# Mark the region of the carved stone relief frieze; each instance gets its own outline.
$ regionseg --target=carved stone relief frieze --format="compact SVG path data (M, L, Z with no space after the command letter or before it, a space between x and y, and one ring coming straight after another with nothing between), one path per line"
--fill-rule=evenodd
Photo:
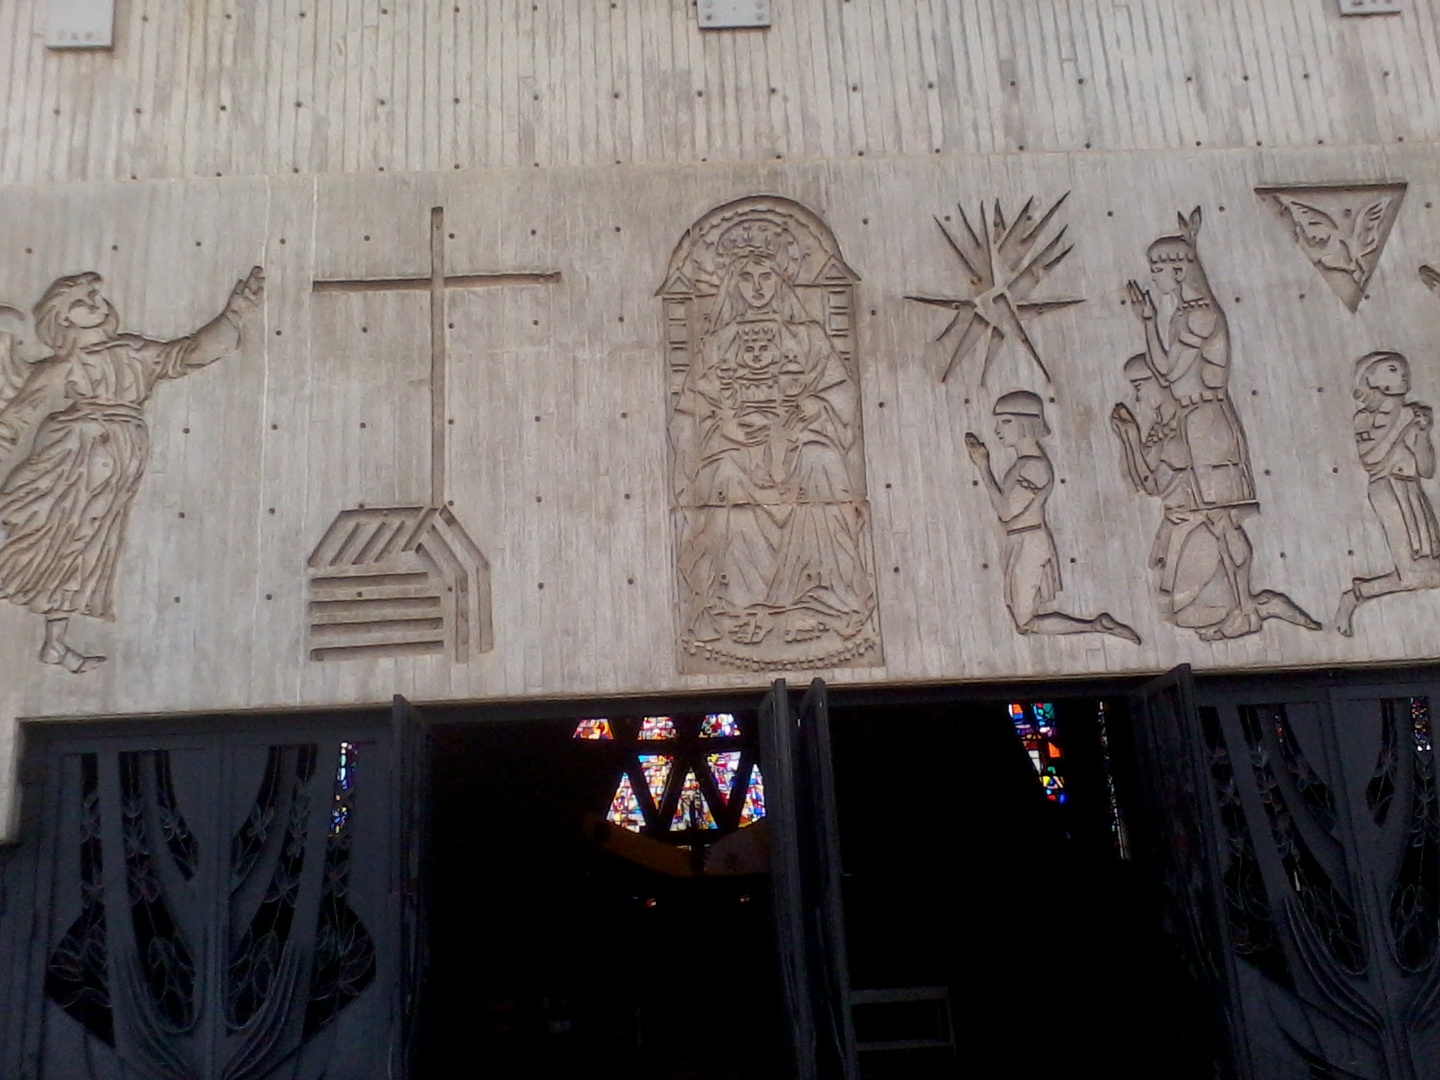
M240 346L243 316L260 303L265 279L257 266L235 286L220 313L193 333L167 342L120 331L120 314L105 294L103 277L92 271L58 278L47 288L29 317L18 308L0 305L0 596L44 618L45 632L38 659L77 674L97 668L107 657L75 648L67 638L73 615L108 620L115 619L112 592L132 505L148 465L150 447L145 407L161 381L186 376L235 352Z
M1262 186L1255 191L1275 207L1307 259L1312 263L1328 285L1353 313L1358 309L1400 209L1407 185L1402 183Z
M1189 216L1179 215L1179 234L1160 237L1147 249L1152 281L1166 309L1163 314L1152 292L1132 280L1128 287L1130 305L1144 327L1145 351L1130 358L1123 368L1133 390L1134 411L1124 403L1114 405L1110 423L1122 446L1125 466L1134 489L1161 500L1162 512L1150 557L1164 616L1176 625L1193 629L1203 641L1235 638L1258 632L1266 619L1278 618L1316 631L1321 625L1283 593L1252 586L1252 547L1244 522L1259 513L1248 442L1230 391L1233 352L1225 313L1207 278L1197 245L1203 217L1198 206Z
M1000 478L996 476L987 445L974 434L966 432L965 442L1004 533L1004 598L1018 633L1040 635L1107 634L1138 645L1142 641L1134 630L1104 611L1092 617L1075 616L1057 609L1055 599L1063 588L1059 557L1045 508L1055 486L1055 471L1043 441L1050 433L1041 396L1024 389L1002 393L993 406L997 442L1015 456Z
M315 294L420 291L429 293L430 309L430 488L428 501L422 505L353 508L340 511L308 559L308 657L312 660L360 659L386 655L444 654L461 664L493 648L489 562L458 520L447 498L447 292L456 288L550 285L561 279L557 271L508 271L454 274L447 272L444 207L433 207L430 216L430 267L428 272L394 277L316 280L313 284Z
M1048 383L1050 372L1026 327L1041 315L1082 303L1082 298L1033 298L1034 292L1074 248L1066 243L1067 225L1050 234L1050 228L1068 196L1068 192L1037 217L1033 196L1008 223L998 198L989 216L982 202L977 218L978 230L961 207L957 207L962 228L953 229L937 216L934 221L960 265L962 296L908 295L906 299L956 312L936 340L955 342L940 381L946 382L956 367L978 354L981 358L980 384L984 385L993 361L1008 338L1021 346Z
M679 596L680 669L683 673L810 669L881 664L882 656L867 497L854 323L855 273L847 266L830 229L812 211L787 199L757 195L719 206L694 223L676 247L659 294L664 309L670 388L671 495Z
M1412 376L1408 359L1397 352L1383 351L1368 354L1356 362L1353 392L1357 405L1353 420L1353 434L1359 462L1368 476L1368 501L1380 523L1392 562L1392 570L1382 575L1354 579L1351 588L1342 594L1336 620L1338 631L1347 636L1352 634L1355 609L1367 601L1398 593L1440 588L1440 528L1432 501L1421 481L1435 478L1436 458L1432 435L1433 409L1409 398Z

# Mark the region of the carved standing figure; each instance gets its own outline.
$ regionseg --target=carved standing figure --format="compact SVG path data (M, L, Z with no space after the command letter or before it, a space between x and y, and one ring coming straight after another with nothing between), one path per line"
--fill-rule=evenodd
M1196 247L1203 216L1198 206L1189 216L1179 215L1180 234L1160 237L1147 249L1153 283L1172 304L1167 328L1161 329L1159 312L1151 292L1132 280L1127 287L1132 307L1144 325L1146 352L1125 366L1138 402L1152 417L1145 433L1124 403L1112 410L1112 426L1125 447L1127 466L1136 489L1161 497L1165 510L1152 554L1168 616L1178 625L1195 629L1203 641L1235 638L1257 632L1266 618L1277 618L1314 630L1320 625L1282 593L1251 588L1252 547L1242 521L1258 509L1246 436L1229 392L1231 345L1226 317L1208 281ZM1150 379L1154 388L1141 388Z
M220 314L191 335L166 342L119 332L119 313L102 292L102 279L96 272L65 276L52 283L34 308L34 334L48 351L22 371L16 335L4 335L7 376L19 372L18 389L0 408L0 596L45 618L45 633L38 659L79 674L92 669L106 658L74 649L66 637L72 615L111 620L113 580L131 506L148 463L150 447L144 409L159 380L182 377L235 351L240 342L242 315L259 304L264 273L256 266L235 287Z
M1040 396L1028 391L1013 391L999 396L993 408L996 440L1015 454L1014 461L999 480L995 476L988 448L974 433L965 433L966 449L978 470L1005 535L1004 568L1004 595L1017 629L1022 634L1062 635L1100 632L1140 645L1137 633L1105 611L1089 619L1054 610L1053 603L1062 586L1058 554L1046 516L1046 505L1055 484L1053 466L1040 440L1050 434Z
M1411 388L1410 363L1401 353L1382 351L1369 354L1356 362L1354 396L1359 406L1354 414L1353 433L1359 460L1369 476L1368 497L1382 528L1395 567L1385 575L1353 579L1352 588L1342 593L1336 619L1340 633L1351 636L1354 611L1362 602L1395 593L1440 588L1440 528L1433 505L1420 480L1434 478L1437 467L1432 435L1433 413L1430 406L1405 399Z
M796 284L802 274L831 264L811 221L776 200L755 200L754 212L726 215L701 237L702 253L690 249L681 262L705 262L700 269L713 275L713 301L675 397L670 423L674 490L677 509L682 646L686 654L725 667L824 667L852 661L876 648L874 587L865 499L858 383L828 330L808 309ZM831 293L848 294L849 281L841 279Z

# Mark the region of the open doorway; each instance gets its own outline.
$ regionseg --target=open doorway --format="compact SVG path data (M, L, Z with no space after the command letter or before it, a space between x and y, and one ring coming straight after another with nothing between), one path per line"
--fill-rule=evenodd
M1129 760L1123 704L1087 699L980 701L831 708L831 740L844 875L845 920L852 994L861 1003L853 1010L863 1078L1027 1077L1085 1069L1114 1077L1211 1077L1195 994L1162 924L1158 892L1149 869L1131 856L1126 829ZM944 1008L948 1008L954 1048L938 1045L946 1041Z
M465 1054L498 1078L580 1074L663 1080L756 1080L787 1075L787 1030L767 854L769 820L756 813L749 781L759 753L756 713L672 713L673 731L645 740L638 705L611 704L585 718L502 720L452 713L436 717L432 811L431 970L422 1040L431 1071ZM1111 699L1102 741L1100 700L1062 697L1043 715L1035 702L966 700L834 705L829 710L852 1009L862 1080L1023 1077L1089 1065L1116 1077L1209 1077L1199 1003L1161 923L1159 890L1143 860L1122 858L1129 760L1123 704ZM706 746L704 725L729 716L736 730Z
M480 722L436 728L432 834L431 967L423 1038L427 1068L440 1076L444 1063L478 1059L495 1079L573 1075L706 1080L760 1080L783 1075L777 964L763 848L763 778L757 774L753 714L729 714L707 734L708 713L646 718L612 714L603 718Z

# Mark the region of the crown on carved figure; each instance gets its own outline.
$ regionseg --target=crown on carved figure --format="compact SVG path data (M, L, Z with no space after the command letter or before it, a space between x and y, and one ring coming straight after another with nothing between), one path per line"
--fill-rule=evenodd
M722 234L717 244L717 253L722 263L730 263L756 256L766 257L774 261L782 272L788 271L795 260L796 240L788 229L778 223L762 220L747 220L733 225Z
M777 336L775 323L771 322L751 323L740 325L739 330L741 341L746 343L757 342L773 342Z

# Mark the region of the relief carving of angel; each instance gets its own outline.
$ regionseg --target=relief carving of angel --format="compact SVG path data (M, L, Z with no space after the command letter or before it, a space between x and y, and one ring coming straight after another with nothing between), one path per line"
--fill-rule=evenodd
M1383 225L1393 196L1382 195L1356 209L1344 208L1338 218L1317 207L1287 195L1277 195L1277 200L1289 215L1295 227L1297 239L1309 250L1313 261L1322 268L1345 273L1363 287L1368 276L1370 257L1378 251L1383 239Z
M265 277L257 266L235 286L220 313L192 334L165 342L119 331L120 315L103 293L100 274L89 272L59 278L49 286L33 310L33 325L16 308L0 307L0 596L45 618L45 632L38 659L79 674L97 667L106 657L77 650L67 640L70 618L77 614L111 621L113 581L132 503L148 463L150 448L144 408L160 380L182 377L227 356L240 346L242 316L260 303Z

